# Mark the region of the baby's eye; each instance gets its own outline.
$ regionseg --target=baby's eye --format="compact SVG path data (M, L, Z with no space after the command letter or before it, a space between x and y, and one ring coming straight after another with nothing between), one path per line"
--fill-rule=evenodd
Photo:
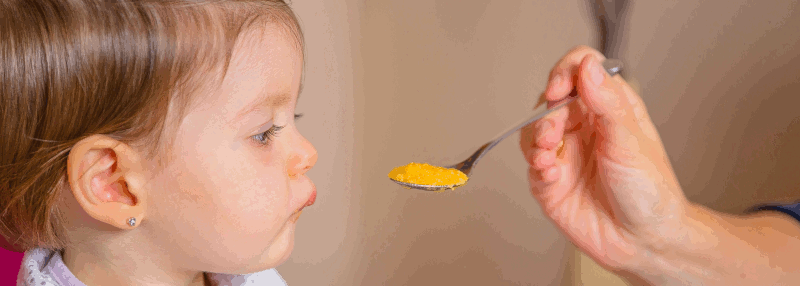
M266 131L252 136L253 139L259 144L263 146L267 146L278 134L285 126L276 126L274 125ZM297 119L301 118L304 114L295 114L293 118Z
M280 131L285 127L283 126L273 126L266 131L252 136L253 139L259 144L263 146L267 146L273 139L278 133Z

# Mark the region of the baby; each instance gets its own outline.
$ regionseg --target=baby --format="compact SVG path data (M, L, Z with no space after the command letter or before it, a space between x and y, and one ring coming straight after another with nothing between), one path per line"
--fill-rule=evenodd
M317 190L305 174L317 161L316 149L297 131L295 108L301 88L304 46L302 32L292 10L281 0L214 1L58 0L8 0L0 3L0 192L0 232L15 249L26 251L17 285L282 285L286 284L273 268L285 261L292 250L295 224L303 208L314 203Z

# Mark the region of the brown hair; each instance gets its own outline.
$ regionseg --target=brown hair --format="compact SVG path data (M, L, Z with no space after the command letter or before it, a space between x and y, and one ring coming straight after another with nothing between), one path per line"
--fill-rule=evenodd
M61 191L68 190L65 181L68 154L75 143L92 134L103 134L145 150L148 158L169 153L170 132L163 132L173 124L165 124L168 113L180 120L191 103L191 94L199 88L223 80L237 37L249 26L269 23L278 24L296 43L301 56L303 52L303 38L298 21L289 7L281 0L220 1L52 0L7 0L0 2L0 139L0 234L21 250L37 247L60 249L68 245L62 229L62 217L57 206Z

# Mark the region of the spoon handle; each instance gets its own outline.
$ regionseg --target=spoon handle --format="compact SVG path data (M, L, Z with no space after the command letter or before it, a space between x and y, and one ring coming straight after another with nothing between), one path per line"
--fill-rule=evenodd
M480 158L501 141L518 130L540 119L554 111L557 110L578 98L577 90L573 88L572 92L565 98L548 108L548 104L544 104L534 109L532 117L522 120L517 124L506 130L501 133L496 138L482 146L465 161L452 167L455 167L468 175L471 171L472 167ZM610 76L613 76L620 72L623 66L621 61L616 59L607 59L602 63L605 70Z

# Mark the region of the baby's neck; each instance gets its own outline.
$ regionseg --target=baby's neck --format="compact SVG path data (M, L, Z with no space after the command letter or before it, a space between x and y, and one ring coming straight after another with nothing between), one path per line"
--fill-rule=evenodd
M203 272L192 273L173 273L167 272L168 268L158 264L158 259L147 259L147 257L136 257L127 252L123 255L118 254L106 255L100 255L90 252L82 252L78 250L68 249L61 252L63 262L76 278L87 285L175 285L198 286L214 286Z

